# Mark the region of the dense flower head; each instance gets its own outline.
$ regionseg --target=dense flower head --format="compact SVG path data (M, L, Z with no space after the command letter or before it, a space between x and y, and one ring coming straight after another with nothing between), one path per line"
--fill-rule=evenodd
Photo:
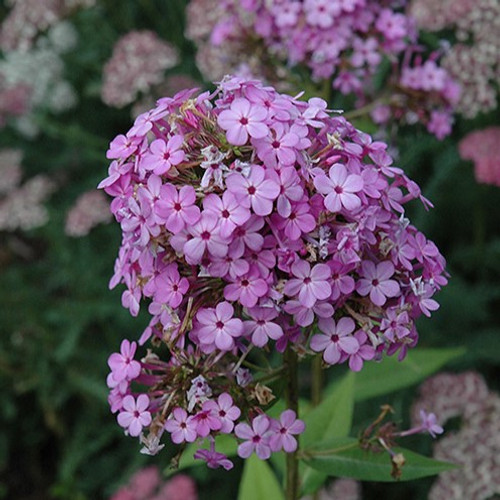
M394 165L385 145L353 127L344 117L330 113L321 99L304 100L282 94L256 80L227 77L212 94L189 90L159 100L156 108L138 117L130 131L112 141L107 156L112 160L108 176L99 186L114 198L110 208L123 229L123 238L110 286L125 283L122 302L135 316L145 301L152 318L138 344L166 345L169 356L151 351L140 361L135 359L136 343L124 341L120 352L110 356L109 401L122 426L135 435L140 424L151 433L140 435L146 452L155 453L165 429L175 444L213 439L220 434L231 434L239 439L239 456L246 457L253 453L265 460L276 450L293 451L304 425L293 411L285 410L276 420L263 411L275 395L252 370L253 350L296 350L306 357L321 356L326 366L345 362L354 372L374 358L397 353L400 360L419 340L414 320L439 308L432 295L446 284L445 261L435 246L405 218L405 204L416 198L429 205L416 184ZM230 468L225 458L213 449L196 455L210 465Z
M369 105L375 109L376 122L385 124L390 119L399 123L413 124L419 122L440 139L450 133L453 110L458 101L459 88L448 72L437 64L440 55L437 51L427 57L419 40L414 18L405 13L406 1L387 3L370 0L335 1L309 0L302 2L295 0L240 2L233 0L192 0L188 7L188 24L186 33L198 46L197 62L201 72L208 80L220 78L229 72L242 76L254 76L270 82L284 90L292 88L298 77L293 71L294 67L308 68L314 81L327 80L339 93L356 96L356 107ZM387 74L383 92L377 82L383 74ZM390 111L381 119L380 106ZM209 16L200 16L202 9L213 13ZM390 72L383 68L390 65Z

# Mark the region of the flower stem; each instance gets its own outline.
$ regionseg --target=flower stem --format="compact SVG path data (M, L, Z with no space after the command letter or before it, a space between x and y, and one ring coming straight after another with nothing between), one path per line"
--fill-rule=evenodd
M287 378L286 396L288 408L294 410L298 417L298 367L297 354L288 346L285 352L285 361L287 368L286 372ZM286 458L286 500L298 500L299 496L299 473L297 455L297 450L292 453L287 453Z

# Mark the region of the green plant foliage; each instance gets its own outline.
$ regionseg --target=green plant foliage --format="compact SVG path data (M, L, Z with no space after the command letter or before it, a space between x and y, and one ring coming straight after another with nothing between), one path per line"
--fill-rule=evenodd
M405 461L400 478L396 479L391 476L392 466L389 454L384 451L373 452L361 449L356 438L342 438L320 443L303 451L305 461L310 467L327 474L342 477L347 477L364 481L377 481L384 482L407 481L433 475L456 468L456 465L431 459L402 448L394 448L394 453L403 453Z
M249 459L246 460L238 494L238 500L261 500L266 499L281 500L285 499L282 488L272 470L266 461L260 459L253 454Z

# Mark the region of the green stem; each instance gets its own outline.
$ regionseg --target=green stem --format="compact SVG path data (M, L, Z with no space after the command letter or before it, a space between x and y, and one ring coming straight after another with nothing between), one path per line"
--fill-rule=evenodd
M311 402L314 408L320 404L322 397L323 378L322 361L322 355L316 355L312 361L311 373L312 377L311 384ZM319 491L315 491L312 498L314 500L319 500Z
M298 365L297 354L288 346L285 352L285 361L287 368L287 377L286 398L288 408L294 410L298 417ZM286 454L286 500L298 500L299 496L299 472L297 454L297 449L295 452Z

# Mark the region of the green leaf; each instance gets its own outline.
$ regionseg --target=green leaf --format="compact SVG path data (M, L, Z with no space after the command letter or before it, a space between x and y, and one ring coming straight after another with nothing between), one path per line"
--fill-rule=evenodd
M252 454L250 458L246 460L240 485L238 496L238 500L260 500L264 499L281 500L285 500L283 492L277 479L272 470L266 461L259 459L256 455Z
M203 460L193 458L195 453L199 449L209 449L210 443L206 440L201 446L197 443L192 443L185 448L181 457L178 467L174 468L170 467L166 468L164 472L167 476L177 473L180 470L193 466L205 464ZM229 457L237 454L237 444L234 438L228 435L219 435L215 437L215 448L217 452L222 453Z
M354 383L355 377L353 372L349 372L338 382L333 384L325 390L326 397L319 405L311 410L304 419L307 428L301 438L301 446L305 447L314 442L318 442L323 440L348 436L351 429L354 403ZM302 494L305 495L315 492L323 484L326 479L326 475L309 467L305 467L301 474Z
M399 480L395 480L391 475L392 466L390 456L385 451L376 453L371 451L367 451L360 448L356 438L341 438L328 442L324 442L303 453L308 457L303 459L309 466L321 472L340 477L347 477L363 481L375 481L386 482L407 481L433 475L456 468L455 464L435 460L402 448L394 448L394 452L403 454L406 461L402 469L402 474Z
M396 357L386 357L379 363L367 363L361 372L356 375L355 396L356 401L360 401L391 392L417 383L423 380L450 361L463 355L465 351L463 348L449 348L445 349L419 349L414 352L410 352L404 360L399 362Z

